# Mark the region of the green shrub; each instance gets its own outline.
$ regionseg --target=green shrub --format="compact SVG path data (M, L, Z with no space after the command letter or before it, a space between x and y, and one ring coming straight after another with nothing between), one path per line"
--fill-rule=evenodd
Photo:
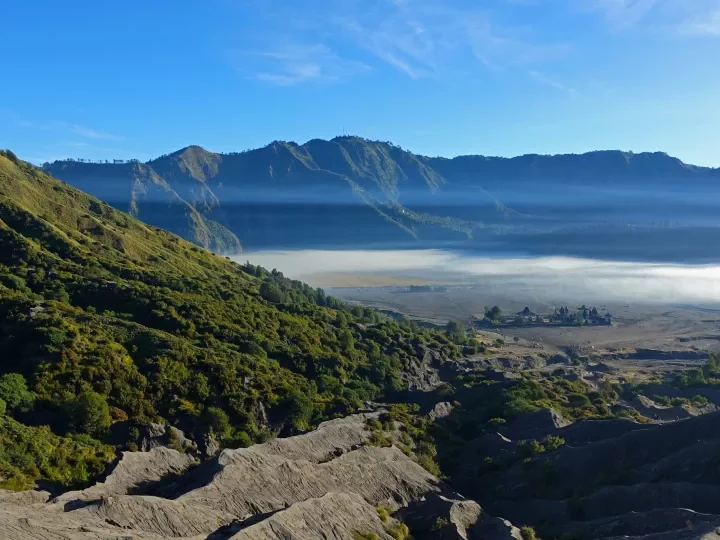
M532 440L529 444L530 452L533 455L537 455L545 452L547 450L546 449L543 444L536 440Z
M222 440L230 434L231 430L231 426L229 418L225 411L217 407L209 407L206 411L205 415L207 424L213 434L218 438Z
M30 292L27 286L25 279L11 274L0 274L0 284L10 289L26 292Z
M543 441L543 445L547 451L553 451L565 444L565 439L561 437L557 436L549 435Z
M388 523L389 520L391 515L391 510L386 507L380 505L376 507L376 509L379 517L383 523Z
M441 383L434 391L438 397L442 399L446 399L450 398L455 394L455 390L451 384L447 383Z
M417 463L421 466L428 472L434 476L441 477L442 473L438 463L434 459L434 458L426 454L417 455Z
M232 448L246 448L252 446L253 442L252 439L247 432L243 431L239 431L233 436L223 441L225 447Z
M103 395L92 391L86 391L77 396L72 406L72 411L76 432L90 435L96 437L103 436L111 424L111 418L108 404Z
M540 408L527 399L521 398L513 398L508 401L504 410L504 414L507 418L511 418L520 414L538 411Z
M409 538L410 534L409 529L405 523L398 522L390 526L387 530L388 534L393 537L394 540L405 540Z
M15 373L6 373L0 377L0 397L5 403L8 410L16 412L26 412L31 409L35 400L35 394L28 390L25 379L21 374Z
M654 395L649 399L651 399L658 404L662 406L670 406L670 399L666 396L658 395Z
M46 427L27 427L8 417L0 417L0 479L0 489L23 490L32 488L35 481L40 479L61 485L66 488L84 484L103 471L115 456L114 449L88 437L60 437L54 434Z
M393 443L391 438L380 431L373 431L366 444L371 446L382 447L390 447Z
M293 427L298 430L305 430L309 428L309 424L314 410L314 405L312 399L305 393L297 389L289 389L282 403L281 408L283 409L288 420Z
M581 408L586 407L591 405L590 399L586 395L578 393L572 393L567 396L568 404L570 407L577 408Z
M3 153L8 159L14 163L14 164L19 165L19 160L15 153L8 149L7 149L3 151Z
M457 344L464 344L467 340L467 332L463 325L457 321L452 321L452 320L447 323L446 330L446 336L452 341Z

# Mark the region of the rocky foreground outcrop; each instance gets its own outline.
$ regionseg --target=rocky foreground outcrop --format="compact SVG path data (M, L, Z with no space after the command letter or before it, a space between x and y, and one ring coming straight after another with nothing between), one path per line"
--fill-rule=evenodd
M52 497L44 491L14 492L0 491L0 538L10 540L145 540L176 539L199 540L341 540L405 538L408 526L415 539L456 540L524 540L520 529L512 524L534 524L545 538L665 540L675 539L720 540L720 412L665 424L643 424L621 419L570 423L551 410L532 413L471 444L464 458L478 464L490 453L499 458L517 449L518 438L551 433L567 441L561 448L479 474L467 466L463 478L453 478L453 485L476 497L478 502L463 497L396 448L368 446L371 433L365 424L378 413L359 414L321 424L314 432L236 450L225 450L215 458L199 464L191 455L158 446L147 452L124 452L107 476L89 488Z
M459 538L520 539L520 531L508 522L487 516L476 502L466 500L395 447L383 448L365 445L370 435L365 422L378 414L367 413L327 422L311 433L241 449L224 451L215 459L199 464L189 455L158 446L147 452L125 452L104 480L85 490L69 492L50 499L48 492L0 493L0 538L10 540L161 539L224 540L228 539L295 540L376 538L387 539L402 537L405 527L391 515L417 522L418 538Z
M640 538L644 540L686 538L720 539L720 413L712 413L673 422L644 424L625 419L618 419L567 423L550 410L528 414L506 427L501 434L489 435L470 445L463 459L467 464L453 480L454 487L475 498L490 512L501 515L517 523L532 523L547 537L587 539ZM548 435L562 437L566 443L556 450L518 459L512 457L521 440L532 438L539 440ZM499 465L483 469L477 466L487 457Z

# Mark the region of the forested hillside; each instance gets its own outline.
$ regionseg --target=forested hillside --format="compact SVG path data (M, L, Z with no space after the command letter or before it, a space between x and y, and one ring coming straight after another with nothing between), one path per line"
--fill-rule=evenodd
M406 387L401 371L427 347L445 359L460 357L460 349L442 334L387 321L369 309L347 307L324 292L252 265L239 265L193 245L172 234L147 225L50 176L7 151L0 154L0 398L0 487L18 487L42 479L67 485L84 481L101 470L114 453L104 444L110 432L124 434L119 446L133 447L138 429L115 429L149 421L173 424L192 434L212 434L225 446L242 446L280 434L290 434L360 407L363 401L401 395Z

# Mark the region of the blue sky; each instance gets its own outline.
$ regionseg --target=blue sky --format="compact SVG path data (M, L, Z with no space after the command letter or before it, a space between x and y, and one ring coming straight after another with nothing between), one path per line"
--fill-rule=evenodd
M8 147L35 163L65 157L96 159L137 158L144 160L195 143L214 151L235 151L261 146L275 139L303 142L314 137L330 138L343 132L394 142L419 154L452 156L471 153L510 156L526 153L575 153L595 149L662 150L695 164L720 166L720 0L186 0L102 2L95 0L6 0L0 42L3 66L0 84L0 147Z

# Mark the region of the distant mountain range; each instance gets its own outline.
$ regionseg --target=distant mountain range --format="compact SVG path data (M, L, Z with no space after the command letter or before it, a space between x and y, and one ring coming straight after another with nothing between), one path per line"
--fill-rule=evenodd
M605 197L614 191L632 189L642 192L662 191L667 187L716 185L720 170L689 165L664 153L593 152L580 155L527 155L514 158L463 156L450 159L416 155L390 143L349 136L326 140L314 139L302 145L276 141L262 148L239 153L217 154L194 145L145 163L136 162L100 163L70 160L45 164L45 171L153 225L167 229L215 252L236 253L246 249L292 247L387 244L429 246L437 244L470 245L511 235L568 234L567 227L605 224L605 216L563 218L563 213L592 197L588 190L601 189ZM665 210L647 218L649 223L671 218ZM632 221L623 216L613 224Z

